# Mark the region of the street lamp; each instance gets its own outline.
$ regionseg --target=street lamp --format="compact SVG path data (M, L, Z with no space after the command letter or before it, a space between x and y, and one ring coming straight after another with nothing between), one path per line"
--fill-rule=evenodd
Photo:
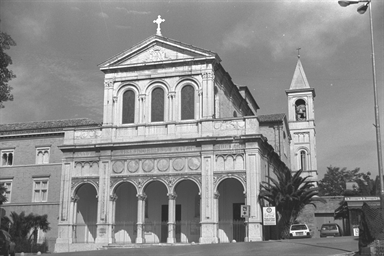
M383 170L382 150L381 143L380 125L379 112L379 106L377 93L376 74L374 43L373 31L372 12L372 5L371 0L362 0L358 1L338 1L339 5L343 7L349 6L350 4L366 3L356 9L359 14L364 14L368 8L371 3L371 8L369 8L370 27L371 41L371 52L372 50L371 56L372 64L373 86L374 102L375 118L376 138L377 149L378 165L378 171L380 182L381 189L380 190L380 205L382 212L384 209L384 193Z

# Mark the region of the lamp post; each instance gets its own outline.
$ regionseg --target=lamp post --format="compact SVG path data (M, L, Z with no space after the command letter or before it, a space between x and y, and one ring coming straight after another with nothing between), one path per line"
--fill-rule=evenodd
M373 86L374 102L375 118L376 138L377 149L378 165L378 171L380 182L381 189L380 190L380 207L383 212L384 208L384 193L383 170L382 150L381 143L380 123L379 114L379 106L377 93L376 72L375 60L374 41L373 33L372 10L372 5L371 0L361 0L357 1L338 1L339 5L343 7L348 6L352 4L365 3L356 9L359 14L364 14L368 8L371 3L371 7L369 9L370 28L371 40L371 52L372 50L371 56L372 64Z

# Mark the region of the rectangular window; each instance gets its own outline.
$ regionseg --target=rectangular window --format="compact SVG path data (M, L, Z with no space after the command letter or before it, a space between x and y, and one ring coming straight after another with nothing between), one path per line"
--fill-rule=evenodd
M0 180L0 185L5 187L6 189L6 191L4 195L7 199L7 201L3 203L10 203L11 201L12 182L12 180Z
M36 164L45 164L49 163L50 149L49 147L44 147L42 148L36 148Z
M13 166L14 154L14 150L12 149L8 150L2 150L1 153L1 166Z
M47 202L48 194L48 178L42 178L40 179L34 179L33 190L33 196L32 201L35 202Z

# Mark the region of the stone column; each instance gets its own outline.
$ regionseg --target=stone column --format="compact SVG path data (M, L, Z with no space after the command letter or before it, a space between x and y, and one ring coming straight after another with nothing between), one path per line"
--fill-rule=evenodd
M175 115L175 110L174 112L175 104L174 102L176 94L175 92L169 92L168 97L169 100L168 109L169 116L167 121L175 121L175 119L176 119L174 115Z
M195 118L198 120L202 118L203 116L203 90L201 89L198 90L199 104L199 109L197 113L198 113L198 116Z
M136 195L138 199L137 216L137 232L136 243L139 244L144 243L144 234L143 229L144 231L145 209L145 201L147 197L145 193L144 193Z
M71 214L70 221L72 229L71 230L69 239L68 243L71 244L77 241L73 241L73 238L76 237L77 221L77 208L78 202L80 199L78 195L73 196L75 197L71 197Z
M177 197L176 193L170 194L172 193L168 194L168 232L167 243L171 243L172 244L176 242L175 234L176 222L175 217L176 211L175 213L176 207L176 197Z
M115 238L114 234L115 230L115 215L116 205L116 201L118 198L118 197L115 193L111 196L110 197L110 209L111 207L109 222L110 220L111 227L110 232L111 242L114 243L115 243Z
M139 124L147 122L146 121L146 108L145 106L146 94L140 94L139 97L139 121L138 119Z

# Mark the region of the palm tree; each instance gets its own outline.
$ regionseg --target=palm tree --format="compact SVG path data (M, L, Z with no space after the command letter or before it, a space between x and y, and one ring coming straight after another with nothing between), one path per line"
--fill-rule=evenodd
M16 239L21 239L19 240L26 239L26 238L29 232L29 230L27 226L27 222L26 218L25 213L24 211L19 214L16 214L18 213L12 211L10 215L11 226L10 231L11 236L15 238Z
M36 245L37 243L37 238L39 228L41 231L46 232L51 229L50 228L49 224L50 224L47 219L48 218L47 214L41 215L36 215L32 213L31 213L26 217L28 228L31 232L32 229L32 232L29 237L28 240L30 240L33 236L33 244Z
M289 228L294 222L306 205L312 205L316 206L314 202L318 201L325 203L324 199L317 197L318 193L318 188L314 186L313 182L306 180L311 176L301 177L302 169L293 174L289 169L286 168L281 170L275 170L276 179L269 176L267 178L269 182L262 182L260 185L260 189L259 200L266 200L271 206L275 206L278 214L278 222L277 224L279 232L279 238L284 239L289 237Z
M16 241L16 250L21 251L29 251L34 248L30 246L36 246L37 240L38 230L40 229L46 233L50 228L49 224L51 224L47 221L48 215L39 215L31 213L26 215L24 211L19 214L15 212L11 212L10 217L10 221L11 223L9 232Z

